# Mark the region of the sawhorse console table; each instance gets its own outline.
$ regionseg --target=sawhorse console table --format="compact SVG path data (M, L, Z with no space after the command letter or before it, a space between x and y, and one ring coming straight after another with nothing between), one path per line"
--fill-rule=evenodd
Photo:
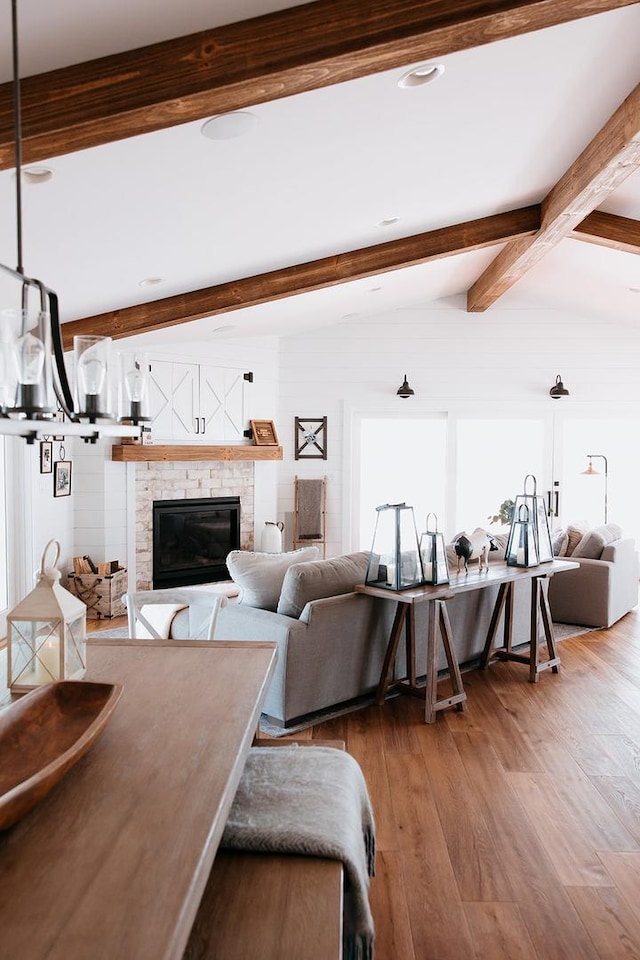
M512 567L503 562L490 562L488 571L453 575L450 583L437 586L425 586L402 591L394 591L366 585L356 585L356 592L396 602L397 606L377 692L377 702L382 704L390 690L399 689L425 698L425 722L433 723L439 711L452 706L459 710L465 710L466 695L456 655L446 602L460 593L500 585L481 661L481 667L486 668L491 657L512 660L529 664L531 682L536 682L541 671L549 668L558 673L559 663L544 581L556 574L579 566L575 561L554 560L531 568ZM513 653L513 585L520 580L531 580L530 648L528 654ZM424 685L418 684L416 654L416 607L427 603L427 635L426 680ZM444 647L452 685L451 696L437 699L438 638ZM406 677L392 679L397 650L404 631L406 644ZM541 619L549 658L541 661L539 627ZM501 620L503 620L503 646L494 650L494 644Z

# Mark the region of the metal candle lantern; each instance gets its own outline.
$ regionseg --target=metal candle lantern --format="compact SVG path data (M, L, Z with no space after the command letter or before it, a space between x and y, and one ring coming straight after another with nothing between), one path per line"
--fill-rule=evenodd
M518 515L519 508L524 505L529 511L529 517L534 529L536 551L538 559L536 563L553 561L553 554L544 498L537 495L537 482L535 476L529 474L524 478L523 493L516 496L513 513L514 520ZM527 484L530 479L533 483L533 492L527 492Z
M521 504L516 515L515 510L506 553L506 562L508 566L531 567L539 565L534 524L530 517L530 512L527 504Z
M44 548L36 586L7 616L8 642L8 679L11 692L25 692L43 684L64 680L76 680L84 677L86 666L86 605L59 584L61 575L55 566L60 556L60 543L51 539ZM45 566L46 553L53 544L57 548L52 566Z
M398 504L385 504L377 507L377 516L372 547L365 579L366 584L392 590L402 590L421 585L425 583L413 508L403 503Z
M422 560L424 577L427 584L434 585L448 583L450 580L443 534L439 532L437 528L438 524L437 517L434 513L428 513L426 520L426 530L420 537L420 552ZM435 518L435 528L433 532L429 530L429 517Z

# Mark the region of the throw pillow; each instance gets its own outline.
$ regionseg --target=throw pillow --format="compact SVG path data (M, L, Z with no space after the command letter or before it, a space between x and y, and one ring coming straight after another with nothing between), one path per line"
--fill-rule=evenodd
M560 556L560 552L565 538L566 532L564 528L557 528L552 531L550 537L553 556Z
M318 559L320 549L316 546L310 546L293 551L277 554L236 550L229 553L226 559L227 566L231 577L240 589L239 602L245 605L267 610L276 611L285 574L292 564Z
M600 559L604 547L609 543L621 538L622 534L621 528L615 524L609 524L600 526L586 532L574 550L572 557L577 558L581 557L587 559Z
M364 583L369 556L366 551L312 562L297 563L289 568L285 575L280 598L277 608L278 613L295 618L299 618L306 604L313 600L336 596L352 592L355 584Z
M587 523L577 523L569 525L566 531L561 550L560 556L572 557L574 551L587 531L588 527Z

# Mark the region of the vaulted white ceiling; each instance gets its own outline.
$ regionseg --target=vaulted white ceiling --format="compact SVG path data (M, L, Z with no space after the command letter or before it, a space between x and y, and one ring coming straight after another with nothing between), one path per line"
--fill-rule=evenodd
M27 272L42 279L59 293L63 320L73 320L149 301L185 292L539 203L640 80L640 3L631 6L438 58L446 69L437 82L405 90L397 82L411 62L400 68L248 108L259 121L249 134L234 140L212 141L201 136L201 120L41 161L55 174L49 182L24 188L24 259ZM40 0L19 0L21 73L26 76L298 4L250 0L188 0L159 6L154 0L63 0L44 6ZM230 335L299 333L356 314L363 322L384 312L417 308L440 299L461 297L501 249L495 246L203 320L164 332L163 339L200 338L212 329L231 325ZM539 305L625 324L640 324L640 256L566 238L490 309ZM0 171L0 261L15 265L14 173ZM640 221L640 173L634 173L600 206L605 211ZM10 79L9 4L0 18L0 79ZM164 278L156 287L139 287L139 281L151 277ZM390 227L375 226L380 220L399 217Z

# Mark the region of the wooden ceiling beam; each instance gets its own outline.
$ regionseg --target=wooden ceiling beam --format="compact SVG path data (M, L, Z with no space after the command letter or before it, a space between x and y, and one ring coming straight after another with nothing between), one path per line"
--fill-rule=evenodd
M308 4L23 79L21 83L23 150L25 164L315 89L500 40L633 4L637 0L429 0L380 0L365 4L358 0L320 0ZM14 167L14 140L11 84L0 85L0 169Z
M599 211L595 211L590 214L569 234L573 238L620 251L640 255L640 221Z
M103 335L118 339L159 330L182 323L213 316L287 297L293 296L470 251L533 234L540 226L540 206L529 207L435 230L425 233L233 281L175 296L65 323L62 328L65 349L71 349L75 335Z
M640 166L640 83L626 99L545 198L542 205L542 226L533 237L520 239L507 245L472 286L467 294L467 311L480 313L489 307L519 280L565 237L630 175Z

